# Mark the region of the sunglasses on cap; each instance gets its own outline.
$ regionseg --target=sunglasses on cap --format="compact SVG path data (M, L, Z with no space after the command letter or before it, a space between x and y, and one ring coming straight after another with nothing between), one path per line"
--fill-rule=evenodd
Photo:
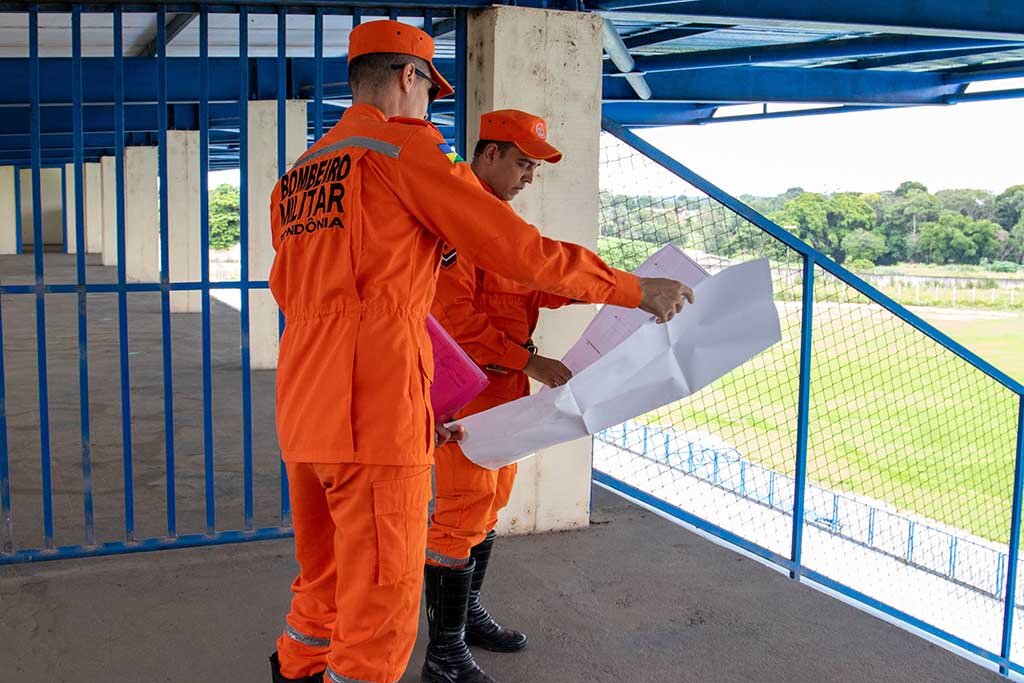
M432 78L432 77L424 73L414 65L414 71L417 76L427 81L431 84L428 94L430 101L434 101L437 97L440 91L440 86ZM402 64L395 64L390 66L392 70L400 70L404 69L406 65Z

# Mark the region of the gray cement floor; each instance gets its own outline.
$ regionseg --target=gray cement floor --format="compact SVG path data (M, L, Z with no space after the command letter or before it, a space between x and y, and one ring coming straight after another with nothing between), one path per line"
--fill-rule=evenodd
M501 683L651 682L693 683L770 682L975 682L1000 680L995 674L718 546L601 490L595 492L594 526L583 531L499 540L486 593L493 612L532 636L528 649L515 655L479 654L480 663ZM0 680L24 683L135 681L269 681L265 660L280 629L294 569L288 540L0 568ZM424 645L422 632L405 681L416 681Z
M518 655L480 654L480 661L501 683L817 681L995 681L1001 679L967 661L696 536L601 490L595 493L594 526L585 531L501 540L488 583L488 601L496 615L531 634L531 646ZM152 681L268 681L266 659L281 628L294 568L289 540L0 568L0 683ZM37 547L42 543L34 296L12 295L2 297L15 547ZM130 364L137 538L165 534L164 418L159 296L133 293L129 297ZM56 544L75 544L83 541L76 296L46 295L47 345ZM97 536L98 541L123 539L123 487L116 295L88 296L90 399ZM178 531L182 534L204 530L203 444L199 314L175 314L172 319ZM212 309L214 424L218 529L241 527L241 410L237 312L215 301ZM256 525L277 525L279 465L273 421L273 373L253 372L253 407ZM32 256L0 257L0 283L31 284ZM46 254L47 282L74 282L73 256ZM113 282L115 273L89 257L89 282ZM405 681L416 681L424 644L422 636Z

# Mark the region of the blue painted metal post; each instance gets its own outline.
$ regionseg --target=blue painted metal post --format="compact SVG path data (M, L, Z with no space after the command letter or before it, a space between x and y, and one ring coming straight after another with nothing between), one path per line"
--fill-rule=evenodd
M122 423L125 531L126 540L134 542L134 500L130 376L130 369L128 357L128 333L126 273L126 240L125 201L126 190L125 157L125 118L124 113L125 101L123 41L123 7L119 4L114 7L113 26L114 60L114 84L115 104L114 108L116 196L117 252L117 280Z
M23 234L21 184L21 171L20 167L14 167L14 189L16 244L16 254L23 254Z
M284 175L286 168L286 108L287 86L287 60L286 56L287 16L285 8L280 8L278 12L277 28L277 169L279 177ZM280 492L281 508L280 517L282 526L288 524L290 517L290 502L287 473L283 459L280 464ZM283 313L279 312L279 334L283 334L285 323Z
M770 508L774 508L774 503L776 483L776 473L774 470L770 470L769 475L769 485L768 504Z
M13 531L9 471L9 458L7 433L6 392L3 333L3 305L2 294L0 294L0 553L8 554L13 552ZM15 169L16 176L21 171Z
M67 182L66 165L61 164L61 171L62 211L61 215L62 225L62 236L63 252L68 254L67 225L67 212L66 208L67 192Z
M33 2L29 10L30 86L31 112L31 135L33 227L33 252L35 269L37 353L39 391L38 400L40 427L40 460L43 495L44 532L45 548L53 548L52 480L48 404L48 384L46 338L44 255L44 237L42 227L41 166L40 76L39 57L39 6Z
M239 52L242 68L240 68L239 127L240 219L240 321L242 380L243 454L244 517L245 530L253 529L253 509L254 505L253 482L251 378L249 272L248 150L248 95L249 91L247 9L243 6L239 12Z
M794 497L791 557L794 564L789 576L795 580L800 580L802 567L802 548L805 502L810 391L813 311L814 307L814 273L815 261L813 255L805 254L803 258L803 276L800 367L796 456L796 465L794 479Z
M158 108L158 162L160 205L160 282L164 400L165 466L165 487L167 534L171 538L177 535L176 516L176 490L172 359L171 336L169 257L170 248L169 229L168 133L167 103L168 99L166 36L166 6L160 5L157 11Z
M913 562L914 548L915 542L916 522L911 519L908 523L908 531L906 555L906 560L909 564Z
M958 545L957 547L958 538L955 536L950 536L949 554L948 575L950 579L956 579L957 555Z
M83 483L83 513L86 544L95 545L89 394L86 254L87 248L85 232L84 157L83 88L81 22L81 6L72 6L72 83L75 204L76 271L78 294L79 396L81 437L81 460ZM65 249L67 243L65 222Z
M876 508L872 507L869 510L868 533L867 543L870 548L874 545L875 528L876 512Z
M691 441L688 445L688 468L687 470L689 474L693 474L695 465L695 452L694 445Z
M1008 660L1011 656L1012 638L1019 557L1020 555L1022 512L1022 497L1024 497L1024 394L1019 399L1017 446L1015 459L1013 501L1012 506L1008 566L1007 573L1001 651L1001 655ZM1005 667L999 667L1004 676L1007 672Z
M838 493L833 493L833 502L832 517L830 525L831 529L834 533L838 531L840 524L840 499Z
M467 62L468 32L468 16L466 10L458 8L455 12L456 26L456 41L455 52L456 56L455 87L455 134L454 139L457 150L468 159L467 118L467 83L468 79Z
M314 143L322 137L323 131L323 9L318 7L315 11L314 34L314 58L315 62L314 93L314 128L313 139Z
M206 506L206 532L211 535L216 529L216 499L214 461L211 338L211 307L209 281L209 199L208 184L209 162L209 48L208 40L209 24L209 8L204 4L200 9L199 47L200 65L199 140L200 247L202 296L201 316L203 381L205 498Z

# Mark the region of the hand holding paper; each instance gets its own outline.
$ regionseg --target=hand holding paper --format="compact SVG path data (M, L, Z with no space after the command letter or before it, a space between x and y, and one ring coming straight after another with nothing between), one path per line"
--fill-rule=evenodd
M657 325L645 313L635 328L637 318L612 311L600 321L596 319L565 358L565 363L577 373L563 386L523 398L459 421L469 432L461 444L464 454L480 466L495 469L526 457L536 450L592 434L690 395L781 340L781 329L773 298L770 268L766 258L731 267L710 278L700 271L694 289L695 303L664 325ZM614 341L625 332L625 341Z

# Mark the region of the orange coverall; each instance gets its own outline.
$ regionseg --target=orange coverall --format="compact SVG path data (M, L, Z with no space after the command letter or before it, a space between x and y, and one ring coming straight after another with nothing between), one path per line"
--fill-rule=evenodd
M530 357L526 345L535 330L541 308L557 308L573 302L570 298L538 291L474 266L468 255L451 248L443 256L432 313L454 339L487 374L490 384L455 417L462 418L528 395L530 391L529 379L523 371ZM448 443L435 451L435 505L427 539L427 560L445 566L461 566L469 556L472 547L479 544L497 524L499 511L507 505L515 479L517 466L512 464L495 471L478 466L466 458L457 443Z
M641 296L637 277L609 267L584 248L548 240L501 201L482 190L468 166L452 152L434 126L418 119L387 118L375 107L358 103L277 182L270 203L275 258L270 277L271 289L288 322L281 343L277 376L277 431L290 482L297 559L300 566L286 627L277 644L282 675L293 678L314 675L327 666L327 680L398 681L409 659L417 630L433 449L433 418L428 401L434 363L424 321L433 300L443 241L452 244L485 268L534 288L557 292L575 299L637 307Z

